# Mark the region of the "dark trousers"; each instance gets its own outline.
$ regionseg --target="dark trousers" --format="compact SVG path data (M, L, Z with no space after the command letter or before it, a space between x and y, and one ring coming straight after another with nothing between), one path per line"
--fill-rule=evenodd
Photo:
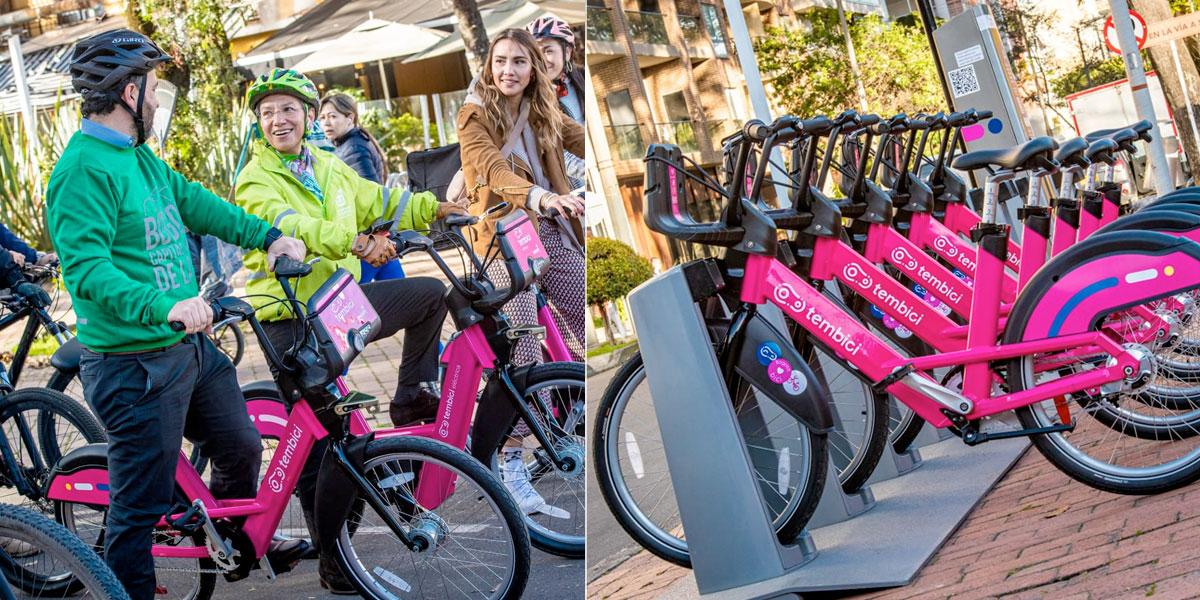
M437 380L438 340L447 311L444 299L445 287L440 280L424 277L377 281L361 285L364 294L380 316L381 326L373 339L388 338L401 330L405 331L397 388L392 401L403 403L416 391L420 383ZM321 459L327 446L327 439L317 442L297 483L297 491L310 532L315 532L313 511L317 478ZM277 352L283 354L295 343L295 330L293 319L263 323L264 330Z
M190 335L176 345L163 350L129 355L103 355L84 350L80 365L85 397L107 430L110 497L104 544L105 558L133 600L153 600L156 584L151 548L154 526L176 501L175 472L183 436L191 440L212 463L210 489L216 498L253 498L261 463L261 439L247 413L233 365L204 335Z

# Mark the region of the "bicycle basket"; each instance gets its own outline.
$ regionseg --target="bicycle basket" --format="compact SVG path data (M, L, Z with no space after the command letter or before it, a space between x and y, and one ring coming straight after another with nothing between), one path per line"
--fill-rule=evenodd
M520 289L524 289L533 283L549 263L548 254L541 241L533 221L522 211L515 211L513 214L498 222L495 230L501 255L509 266L510 275L513 279L512 285Z
M327 385L344 372L349 365L363 350L380 326L381 319L349 271L340 268L310 298L308 309L313 332L316 338L317 352L316 360L302 360L306 367L302 377L304 387L309 388Z

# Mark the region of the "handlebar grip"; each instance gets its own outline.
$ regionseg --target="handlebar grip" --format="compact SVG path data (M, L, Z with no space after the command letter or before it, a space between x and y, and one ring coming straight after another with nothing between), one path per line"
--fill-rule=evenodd
M883 118L876 114L867 114L860 116L859 123L860 126L869 127L878 124Z
M756 119L752 119L746 123L743 129L744 136L749 139L758 142L763 141L769 133L769 127L760 120Z
M853 122L857 122L859 115L854 109L847 109L834 118L833 121L835 125L844 125Z
M822 135L826 133L834 127L835 123L826 116L818 116L811 119L802 120L797 124L799 130L803 133L811 135Z
M993 111L987 110L977 111L977 117L979 120L988 119L992 118L993 115Z
M280 256L276 259L274 272L275 271L277 277L289 277L308 275L312 269L311 265L304 262L293 259L287 256Z
M222 313L220 307L215 303L209 304L213 314L213 323L219 321ZM186 326L180 321L170 321L169 325L172 330L178 332L182 332L186 330Z

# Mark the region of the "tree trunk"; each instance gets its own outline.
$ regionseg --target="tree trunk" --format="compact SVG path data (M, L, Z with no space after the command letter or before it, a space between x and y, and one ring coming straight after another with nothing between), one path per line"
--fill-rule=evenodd
M489 47L488 36L475 0L452 0L454 12L458 20L459 30L463 40L470 70L473 75L481 74L483 65L486 61Z
M606 343L616 345L616 337L613 331L608 315L607 306L607 302L598 305L601 313L605 333L607 338Z
M1193 133L1188 116L1190 111L1195 111L1200 100L1200 73L1187 50L1186 45L1176 41L1180 54L1180 63L1183 73L1183 82L1179 79L1170 44L1163 44L1149 49L1152 63L1175 121L1176 129L1189 165L1194 174L1200 164L1200 142ZM1131 0L1131 6L1153 27L1153 23L1160 23L1172 18L1173 14L1168 0ZM1188 106L1184 99L1184 87L1185 85L1193 106Z

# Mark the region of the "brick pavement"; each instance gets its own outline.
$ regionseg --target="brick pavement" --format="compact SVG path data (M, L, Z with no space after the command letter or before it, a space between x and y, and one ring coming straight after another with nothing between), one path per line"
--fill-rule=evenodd
M873 600L929 600L949 598L1043 598L1093 600L1103 598L1200 598L1200 489L1200 485L1150 497L1119 496L1093 490L1062 475L1035 450L1029 451L988 495L909 586L856 596ZM642 552L589 584L590 599L656 598L690 572Z

